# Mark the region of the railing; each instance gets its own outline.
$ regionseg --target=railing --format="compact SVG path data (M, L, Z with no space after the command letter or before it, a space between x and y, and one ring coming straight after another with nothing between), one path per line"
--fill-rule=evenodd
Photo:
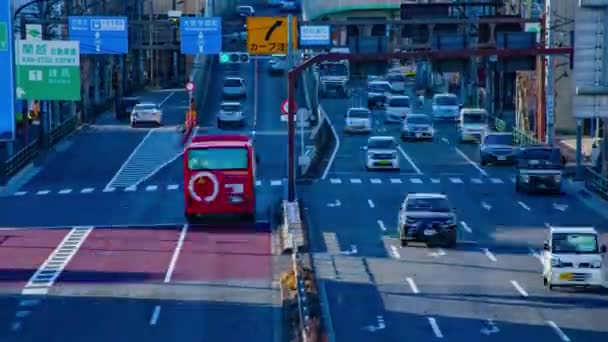
M509 126L506 121L496 117L493 117L494 123L494 129L499 132L512 132L514 136L514 140L516 144L522 145L537 144L542 144L542 142L535 137L528 134L518 129Z
M35 138L31 143L9 158L5 161L3 166L5 169L4 174L7 180L15 175L28 164L35 159L38 155L40 150L39 145L39 140Z
M77 116L73 116L61 124L56 128L52 130L49 134L49 146L53 145L60 141L67 136L73 132L77 128L78 124L78 120Z
M344 11L361 10L399 10L402 0L335 0L331 1L321 0L307 0L302 2L302 8L305 21L306 20L315 20L323 16Z
M584 175L584 183L586 188L594 192L606 200L608 200L608 178L603 176L591 169L592 168L586 167Z

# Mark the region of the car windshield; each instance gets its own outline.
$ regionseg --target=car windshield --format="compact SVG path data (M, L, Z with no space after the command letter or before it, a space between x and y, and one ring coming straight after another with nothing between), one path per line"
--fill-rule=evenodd
M248 169L248 150L244 148L211 148L209 149L192 149L188 151L188 168L191 170L238 170Z
M325 63L320 66L319 70L321 75L330 76L342 76L347 74L347 69L345 65L341 63Z
M444 212L451 212L450 205L447 199L443 198L408 198L407 203L406 211L421 211Z
M236 104L224 104L221 106L221 110L228 112L236 112L241 110L241 109L240 105Z
M240 87L241 85L241 81L238 79L228 79L224 80L224 86L229 87Z
M368 148L371 149L388 149L395 148L395 144L394 140L390 139L370 139L368 142Z
M139 104L141 105L136 105L135 108L136 111L148 111L157 110L158 107L155 105L149 105L145 104L143 105Z
M564 254L594 254L599 252L598 243L597 238L595 234L564 233L555 233L552 238L552 252Z
M484 142L485 144L490 145L514 145L514 136L511 134L505 134L503 135L489 135L485 137Z
M389 100L389 106L392 107L409 107L411 106L411 102L409 98L404 98L393 98Z
M406 119L406 123L409 124L422 125L431 124L431 122L432 122L430 118L426 116L413 116L411 117L407 117Z
M348 116L351 118L369 118L370 113L368 111L360 110L353 110L348 113Z
M556 149L530 149L526 150L524 149L519 156L520 159L531 160L548 160L559 161L559 151Z
M391 91L391 88L389 84L370 84L368 87L369 91L376 92L387 92Z
M389 75L388 80L391 82L405 82L405 77L403 75L397 74L392 74L394 75Z
M438 96L435 101L436 105L445 106L454 106L458 105L458 102L456 97L450 96Z
M463 123L466 124L481 124L485 123L485 115L482 113L467 113L463 115Z

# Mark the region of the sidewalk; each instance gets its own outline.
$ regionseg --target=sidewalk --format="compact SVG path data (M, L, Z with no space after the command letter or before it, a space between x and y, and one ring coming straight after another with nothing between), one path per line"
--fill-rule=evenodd
M576 136L569 135L561 136L556 136L556 141L562 150L562 154L566 157L569 162L576 162ZM582 142L582 147L583 161L586 165L590 163L590 158L592 147L593 139L589 137L583 137Z

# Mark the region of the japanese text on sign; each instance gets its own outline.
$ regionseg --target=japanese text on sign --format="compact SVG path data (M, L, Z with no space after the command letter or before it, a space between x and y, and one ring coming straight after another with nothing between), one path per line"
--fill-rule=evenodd
M289 36L288 25L288 17L247 17L247 42L248 52L253 55L283 54L287 53ZM291 35L292 47L297 50L298 46L297 17L292 19Z
M65 47L50 47L45 43L23 43L20 50L18 64L23 65L79 65L79 54L77 48Z
M202 19L193 19L184 21L184 29L187 31L194 31L198 32L203 31L213 31L213 32L217 31L220 24L218 18L204 18Z
M126 31L125 23L126 24L125 20L119 19L100 19L78 18L74 18L71 23L73 30L80 30L103 31Z

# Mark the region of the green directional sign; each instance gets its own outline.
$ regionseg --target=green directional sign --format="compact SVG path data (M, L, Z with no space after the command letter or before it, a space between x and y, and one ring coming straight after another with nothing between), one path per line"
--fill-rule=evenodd
M75 41L43 41L17 40L15 59L16 63L16 94L18 99L27 100L52 100L77 101L81 100L80 58L79 43Z
M9 43L8 36L7 22L0 22L0 51L7 51L8 49L8 41Z

